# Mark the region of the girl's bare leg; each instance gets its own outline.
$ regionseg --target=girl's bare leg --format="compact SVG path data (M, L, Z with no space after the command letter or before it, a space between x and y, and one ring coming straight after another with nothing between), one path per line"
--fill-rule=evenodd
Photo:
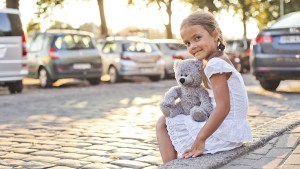
M156 128L156 132L157 140L159 148L163 163L166 163L177 158L177 153L173 146L167 131L166 124L166 120L164 116L160 117L157 123Z

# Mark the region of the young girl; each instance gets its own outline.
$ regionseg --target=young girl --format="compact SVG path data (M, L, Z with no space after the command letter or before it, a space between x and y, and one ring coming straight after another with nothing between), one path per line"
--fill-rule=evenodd
M252 140L251 131L246 118L248 107L248 99L243 80L239 72L237 72L230 61L223 52L225 46L223 40L221 31L217 23L212 14L198 11L193 13L183 20L180 29L181 37L187 47L188 51L197 59L202 60L204 64L204 83L209 93L214 109L207 122L194 122L191 117L186 115L179 115L172 118L162 116L159 120L156 127L157 139L162 159L164 163L176 159L178 155L182 158L195 157L207 153L214 153L233 149L242 145L243 142Z

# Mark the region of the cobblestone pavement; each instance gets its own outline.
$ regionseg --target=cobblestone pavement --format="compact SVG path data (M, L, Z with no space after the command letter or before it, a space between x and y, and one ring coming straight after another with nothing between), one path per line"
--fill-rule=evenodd
M85 83L71 83L48 89L38 89L35 84L27 86L23 94L9 95L5 89L0 88L0 168L63 168L140 168L147 169L156 168L161 162L155 138L155 122L161 114L157 106L165 91L176 84L175 80L166 80L154 83L146 80L139 82L127 82L116 84L103 83L98 86L90 86ZM299 99L300 91L299 82L288 82L281 85L277 92L268 92L261 89L251 75L247 74L244 77L249 96L249 121L252 127L256 127L268 121L299 109L300 105Z

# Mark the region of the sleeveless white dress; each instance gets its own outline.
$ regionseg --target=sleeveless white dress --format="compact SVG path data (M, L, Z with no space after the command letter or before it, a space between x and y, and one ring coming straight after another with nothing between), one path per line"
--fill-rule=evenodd
M210 153L214 153L233 149L242 145L243 142L251 141L252 139L251 130L248 122L246 118L248 109L248 99L247 92L245 88L244 82L240 73L231 65L222 59L220 58L211 58L208 62L204 70L205 74L207 77L209 86L211 85L210 78L213 74L223 73L228 72L232 73L230 77L227 81L229 89L230 97L230 111L226 118L215 132L206 140L205 145L205 149L204 154ZM190 149L193 144L200 129L204 126L206 122L198 122L194 121L190 115L185 115L181 114L172 118L166 118L166 122L168 133L171 139L173 145L179 156L183 154L186 149ZM208 90L209 96L214 107L216 106L212 90Z

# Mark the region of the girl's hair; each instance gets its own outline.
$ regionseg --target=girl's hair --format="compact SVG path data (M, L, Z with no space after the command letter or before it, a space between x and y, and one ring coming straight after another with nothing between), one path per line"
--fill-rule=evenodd
M216 28L219 28L219 26L213 15L211 13L202 11L197 11L191 14L186 18L182 21L180 28L181 30L183 27L190 26L199 25L203 27L211 36L213 32ZM218 38L218 45L217 47L218 51L212 54L209 58L215 57L219 57L223 55L224 55L225 43L224 39L223 38L221 30L220 29L220 34ZM204 73L204 66L201 70L201 72L203 79L204 86L207 88L211 88L208 86L208 82L207 78ZM202 65L205 66L205 63Z

